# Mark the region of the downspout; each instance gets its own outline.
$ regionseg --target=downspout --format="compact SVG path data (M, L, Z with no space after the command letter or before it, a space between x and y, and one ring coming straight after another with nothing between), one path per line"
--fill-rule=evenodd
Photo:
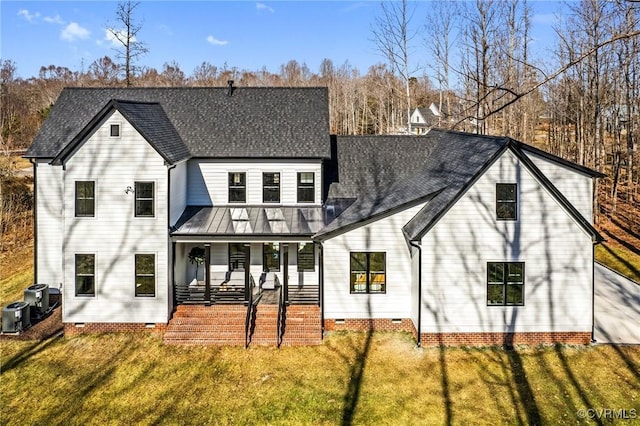
M32 158L28 159L32 163L33 169L33 224L34 246L33 258L34 266L34 283L40 282L38 280L38 247L37 206L37 165L36 161Z
M321 319L321 337L324 338L325 329L324 306L324 269L323 267L324 263L323 246L322 242L318 242L319 252L319 299Z
M592 324L591 331L591 343L596 343L595 334L595 246L597 243L592 244L592 256L591 260L592 272L592 308L591 313L592 317L591 320Z
M417 347L421 347L421 323L422 289L422 251L421 246L413 241L409 240L409 244L413 247L415 247L418 251L418 306L417 331Z
M174 278L175 262L175 243L172 243L170 234L171 232L171 170L177 166L175 164L169 166L167 170L167 233L168 231L167 239L168 243L167 250L167 256L171 258L167 262L167 283L171 285L171 292L167 295L172 297L169 307L169 318L175 307L175 282Z

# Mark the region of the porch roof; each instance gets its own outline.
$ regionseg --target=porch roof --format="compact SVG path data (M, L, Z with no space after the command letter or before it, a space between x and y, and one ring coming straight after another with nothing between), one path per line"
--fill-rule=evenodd
M177 223L172 229L171 235L192 237L197 236L221 236L228 237L277 236L288 237L303 236L310 237L320 230L325 224L325 217L322 207L302 207L276 206L272 207L260 206L244 206L240 205L215 207L207 206L187 206Z

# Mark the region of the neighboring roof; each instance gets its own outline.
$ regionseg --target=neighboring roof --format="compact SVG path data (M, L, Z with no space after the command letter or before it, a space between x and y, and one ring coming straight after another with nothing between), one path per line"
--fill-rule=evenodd
M329 195L338 198L357 198L343 213L316 234L315 238L323 240L391 214L422 203L427 203L402 229L410 240L421 239L496 160L507 150L512 151L562 206L595 241L602 241L602 237L535 165L523 151L527 150L542 155L536 150L512 139L432 129L426 136L394 136L346 138L337 138L339 184L333 184ZM597 178L598 173L546 154L545 158Z
M114 110L119 111L123 116L170 165L190 157L188 149L169 120L160 104L156 103L151 103L111 100L78 134L75 138L62 149L54 159L54 163L63 162L84 141L87 135L94 130L95 126L100 124L105 117Z
M63 90L25 156L33 158L54 158L86 128L110 101L117 99L122 106L126 100L136 104L150 103L160 105L170 123L180 137L192 157L257 158L263 157L280 158L330 158L328 95L327 88L273 88L235 87L230 97L227 88L203 88L181 87L177 88L67 88ZM150 111L141 107L137 114L147 116Z
M188 206L176 224L171 234L173 236L257 236L305 236L310 237L325 225L324 214L322 207L281 207L249 206L239 205L237 206L214 207L204 206Z

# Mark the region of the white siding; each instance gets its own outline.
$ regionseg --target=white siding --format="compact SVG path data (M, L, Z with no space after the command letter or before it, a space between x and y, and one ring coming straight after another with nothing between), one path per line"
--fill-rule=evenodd
M262 172L280 172L281 182L281 205L297 205L297 172L313 172L315 176L315 204L321 204L321 189L322 183L321 160L251 160L247 159L235 161L229 160L198 159L189 161L188 172L188 205L223 205L228 204L228 173L233 172L246 172L246 196L248 205L262 204ZM304 203L300 205L307 205L310 203Z
M592 240L542 187L511 153L507 152L487 171L430 231L423 239L422 312L422 332L582 331L591 331ZM518 307L487 306L486 299L487 264L491 261L525 261L525 305ZM495 186L497 182L508 183L518 182L519 212L517 221L496 221L495 216Z
M593 181L591 177L575 171L567 167L560 165L542 157L527 152L526 154L546 176L587 220L592 221L593 217Z
M169 224L174 225L180 217L187 204L187 170L188 168L186 160L176 165L170 172L170 199L171 207Z
M98 128L67 162L64 174L65 225L64 230L64 289L63 322L167 322L169 314L168 268L167 193L167 169L162 158L117 111ZM147 253L156 255L156 297L135 297L134 278L134 253ZM93 253L96 257L96 297L75 297L74 278L76 253ZM74 218L74 182L80 180L95 180L96 217L86 218ZM155 185L155 218L134 218L135 193L125 193L127 187L134 187L135 181L153 181ZM115 138L109 136L109 127L112 123L121 125L121 137Z
M62 250L63 234L62 193L63 189L62 182L62 167L49 165L46 160L38 161L36 170L37 228L37 245L36 249L37 263L37 273L36 282L49 284L50 287L60 288L63 282L63 269Z
M324 285L325 317L344 319L369 318L409 318L411 313L411 287L412 283L410 250L401 229L420 209L424 205L419 205L337 236L324 242ZM350 252L363 252L361 251L386 252L386 294L350 294Z

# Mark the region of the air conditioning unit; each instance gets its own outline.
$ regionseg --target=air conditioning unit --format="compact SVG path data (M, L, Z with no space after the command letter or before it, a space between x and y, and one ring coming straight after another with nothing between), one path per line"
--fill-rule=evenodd
M14 302L6 306L2 311L2 332L17 333L27 329L30 325L30 307L29 303L22 301Z
M36 318L40 318L46 315L49 309L49 286L46 284L33 284L24 290L24 301L30 304L32 317Z

